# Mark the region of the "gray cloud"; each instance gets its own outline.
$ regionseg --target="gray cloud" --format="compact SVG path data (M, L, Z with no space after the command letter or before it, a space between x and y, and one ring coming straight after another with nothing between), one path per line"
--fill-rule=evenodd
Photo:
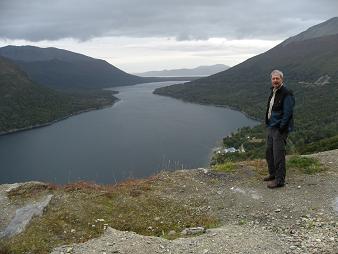
M229 39L238 39L249 38L279 40L294 35L313 25L337 15L338 1L334 0L311 1L305 0L293 1L295 0L276 1L260 0L248 1L240 0L236 1L220 0L172 0L168 1L154 0L64 0L34 0L30 1L20 0L0 0L0 39L23 39L32 41L51 40L66 38L72 38L80 40L86 40L97 37L108 36L151 37L174 37L178 40L206 39L212 37L225 37Z

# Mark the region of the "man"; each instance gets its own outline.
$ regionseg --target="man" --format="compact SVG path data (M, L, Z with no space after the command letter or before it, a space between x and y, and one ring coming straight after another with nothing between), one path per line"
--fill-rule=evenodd
M285 184L285 179L286 171L285 164L286 142L288 134L293 128L293 110L295 102L294 97L291 91L287 89L283 83L283 73L278 70L271 71L271 81L272 85L271 89L271 93L268 100L265 120L267 128L266 155L266 159L268 164L269 176L265 177L263 181L269 181L267 187L270 188L274 188L283 187Z

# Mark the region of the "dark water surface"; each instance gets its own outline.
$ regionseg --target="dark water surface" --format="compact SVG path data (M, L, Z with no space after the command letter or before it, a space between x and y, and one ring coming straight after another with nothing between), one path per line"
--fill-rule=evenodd
M0 183L9 183L36 180L63 183L81 180L88 180L100 183L113 183L130 177L135 178L148 176L163 169L192 168L207 166L212 148L218 145L223 137L240 127L247 126L253 126L257 123L239 112L219 107L187 103L167 97L151 94L155 88L169 85L179 82L161 82L114 88L118 92L117 97L121 100L109 108L89 112L78 115L45 127L4 136L0 136Z

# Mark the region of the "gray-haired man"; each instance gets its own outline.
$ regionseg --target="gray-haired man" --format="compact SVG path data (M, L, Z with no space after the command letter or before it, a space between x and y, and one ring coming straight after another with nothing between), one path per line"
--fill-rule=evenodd
M266 159L268 164L269 176L265 177L263 181L269 181L267 186L270 188L284 187L285 183L286 168L285 167L285 147L288 134L293 128L293 110L295 103L294 97L291 91L288 90L283 83L283 73L277 69L271 72L271 81L272 85L270 94L267 105L265 121L267 128L266 155Z

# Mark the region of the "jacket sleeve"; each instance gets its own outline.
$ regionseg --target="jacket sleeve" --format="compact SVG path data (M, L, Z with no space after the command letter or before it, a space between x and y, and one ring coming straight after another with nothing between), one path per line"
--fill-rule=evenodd
M293 97L290 95L289 95L284 98L283 107L283 116L280 125L280 130L283 131L287 130L289 121L292 116L293 112L293 108L295 103Z

